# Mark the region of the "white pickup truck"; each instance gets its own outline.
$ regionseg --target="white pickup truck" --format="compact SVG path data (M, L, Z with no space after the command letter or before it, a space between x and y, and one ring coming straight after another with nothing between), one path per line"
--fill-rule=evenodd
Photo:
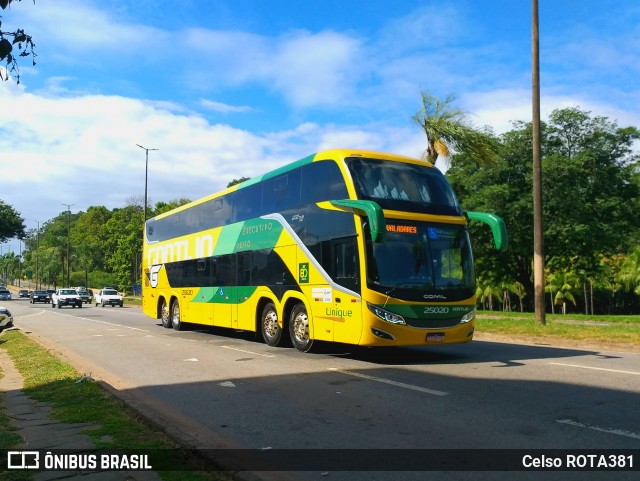
M64 288L62 289L57 289L51 296L51 304L52 308L66 306L72 306L73 308L77 307L82 308L82 301L78 293L75 289Z
M112 307L118 305L123 308L123 297L117 290L113 289L106 288L101 290L94 296L96 308L99 304L103 307L106 305L111 305Z

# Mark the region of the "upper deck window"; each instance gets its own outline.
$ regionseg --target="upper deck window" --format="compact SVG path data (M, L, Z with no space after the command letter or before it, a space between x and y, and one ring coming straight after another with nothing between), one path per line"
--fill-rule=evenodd
M358 198L377 201L383 209L461 216L462 211L454 192L444 176L438 169L432 167L386 160L359 158L349 158L347 163L354 182Z

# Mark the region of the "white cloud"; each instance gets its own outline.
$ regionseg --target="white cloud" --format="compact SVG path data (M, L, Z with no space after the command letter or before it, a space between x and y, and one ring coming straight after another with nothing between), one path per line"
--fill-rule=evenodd
M0 198L15 207L30 225L36 220L44 222L64 210L63 202L73 204L72 211L83 210L92 205L104 205L109 208L123 206L130 197L143 195L145 154L136 144L155 150L149 152L148 195L153 202L183 197L195 199L224 188L230 180L244 176L253 177L325 148L341 147L380 150L419 155L420 151L411 152L420 133L415 129L393 129L379 125L343 126L303 122L293 129L259 135L224 124L212 125L200 116L178 112L173 104L164 105L131 98L83 94L74 96L70 94L58 98L24 92L22 87L5 82L6 89L0 89L0 102L6 112L17 112L0 132L0 162L3 166L3 191Z
M227 104L220 102L203 99L199 103L208 110L223 113L243 113L248 112L252 110L252 108L248 106L236 106Z

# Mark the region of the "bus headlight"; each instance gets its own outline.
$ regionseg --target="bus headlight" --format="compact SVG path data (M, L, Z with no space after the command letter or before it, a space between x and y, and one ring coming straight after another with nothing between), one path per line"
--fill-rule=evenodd
M367 302L367 305L370 311L376 315L376 316L385 321L393 324L397 324L406 325L406 323L403 317L381 308L377 306Z
M474 308L463 316L461 319L460 323L467 323L471 321L475 317L476 313L476 309Z

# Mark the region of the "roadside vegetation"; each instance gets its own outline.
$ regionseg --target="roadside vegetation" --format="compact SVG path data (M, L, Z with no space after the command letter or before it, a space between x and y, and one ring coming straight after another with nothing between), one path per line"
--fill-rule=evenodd
M557 342L561 343L572 342L589 343L594 345L616 347L621 349L630 348L635 349L640 348L640 315L585 315L577 314L567 315L551 314L547 315L547 325L537 324L533 313L490 311L478 311L476 332L480 334L487 333L517 339L532 341L544 339L550 342Z
M96 383L90 379L83 382L77 382L85 376L55 357L42 347L17 330L10 330L2 333L0 348L6 350L13 360L24 380L24 393L34 400L48 403L52 406L51 417L59 422L68 423L91 423L100 426L93 429L88 429L83 433L90 436L97 448L109 448L128 449L135 451L154 449L166 450L167 461L180 470L158 472L165 481L229 481L222 473L197 472L198 468L206 472L206 463L190 458L171 440L162 433L146 424L142 419L125 410L121 403L110 396ZM6 410L3 407L0 411L0 449L15 449L23 439L10 427ZM0 480L31 479L28 477L15 478L15 472L0 473ZM195 472L187 471L194 468Z

